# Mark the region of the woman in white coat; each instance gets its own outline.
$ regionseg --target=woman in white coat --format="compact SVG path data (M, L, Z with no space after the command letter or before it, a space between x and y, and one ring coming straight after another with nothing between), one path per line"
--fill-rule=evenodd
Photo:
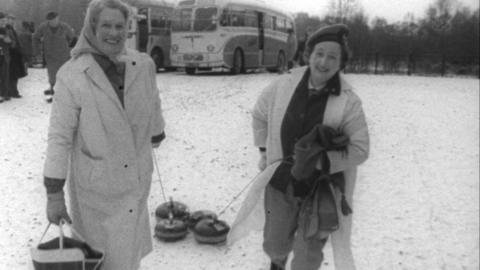
M253 111L253 128L255 145L260 148L261 156L259 166L263 171L259 176L259 181L267 182L264 195L265 219L263 248L271 260L271 270L284 270L289 255L293 250L292 270L315 270L319 268L323 259L322 250L329 234L331 236L336 270L355 270L350 245L350 236L352 217L350 213L356 174L356 166L367 160L369 149L369 136L361 101L340 73L349 57L347 41L348 28L344 25L333 25L318 30L309 38L306 44L305 58L309 67L294 69L291 73L281 77L266 88L260 96ZM318 175L330 175L330 179L341 179L345 184L339 184L328 205L328 196L323 196L331 191L323 185L323 190L318 185L323 179ZM307 154L308 158L301 161L299 155L301 148L297 143L305 140L314 133L317 141L312 141L312 151ZM295 170L297 165L305 169L310 166L311 172L307 174L305 170ZM343 145L337 149L335 145L338 138L342 138ZM327 229L318 225L323 223L334 224ZM333 214L329 216L323 215L328 212ZM310 161L303 164L297 164L305 161ZM322 149L314 155L309 155Z
M153 168L151 149L158 146L164 137L164 126L158 89L155 78L155 65L148 55L126 49L125 44L130 8L119 0L93 0L89 4L82 32L69 60L58 72L48 134L47 156L44 168L44 181L47 191L47 216L50 222L57 223L62 219L72 222L74 228L89 244L105 253L104 270L130 270L139 268L141 259L152 250L147 203ZM65 203L63 187L66 181L70 201L68 215Z

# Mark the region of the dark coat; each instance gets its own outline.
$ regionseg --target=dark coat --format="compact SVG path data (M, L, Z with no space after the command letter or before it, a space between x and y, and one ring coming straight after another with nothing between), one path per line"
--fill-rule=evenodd
M27 76L27 71L24 62L18 37L16 32L13 27L8 25L6 28L9 35L12 41L10 49L10 73L9 75L11 80L16 80L23 77Z

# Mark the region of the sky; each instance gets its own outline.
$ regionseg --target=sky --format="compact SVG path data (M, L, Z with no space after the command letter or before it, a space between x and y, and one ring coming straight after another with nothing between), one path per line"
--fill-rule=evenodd
M366 14L371 20L375 17L384 17L389 23L393 23L397 21L402 21L405 15L409 12L413 13L416 19L424 16L425 12L429 5L435 2L435 0L358 0L363 8ZM321 16L325 15L326 11L331 0L267 0L267 3L273 3L277 4L281 7L292 12L306 12L312 15L316 15ZM470 7L473 10L478 8L479 4L478 0L458 0L462 5Z

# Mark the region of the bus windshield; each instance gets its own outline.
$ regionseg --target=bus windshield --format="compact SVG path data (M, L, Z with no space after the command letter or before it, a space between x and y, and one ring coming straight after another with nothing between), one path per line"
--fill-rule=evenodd
M192 13L192 9L181 9L179 10L175 10L175 14L174 18L175 18L172 22L172 31L190 31L191 29Z
M194 30L195 31L212 31L216 29L217 21L217 8L211 7L207 7L209 8L200 8L196 9L195 13Z
M212 31L216 30L217 22L217 8L213 7L207 7L205 8L197 8L193 17L193 10L190 8L186 8L180 9L175 11L175 19L172 23L172 31L178 32L181 31L192 31L192 20L193 22L193 31L199 31L197 32L208 31Z

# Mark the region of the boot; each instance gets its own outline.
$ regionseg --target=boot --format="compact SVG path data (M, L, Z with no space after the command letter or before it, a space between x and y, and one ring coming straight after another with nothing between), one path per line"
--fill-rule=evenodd
M44 91L45 96L46 95L53 95L54 93L53 89L51 88L47 89Z
M270 270L286 270L282 267L277 265L272 262L271 261Z

